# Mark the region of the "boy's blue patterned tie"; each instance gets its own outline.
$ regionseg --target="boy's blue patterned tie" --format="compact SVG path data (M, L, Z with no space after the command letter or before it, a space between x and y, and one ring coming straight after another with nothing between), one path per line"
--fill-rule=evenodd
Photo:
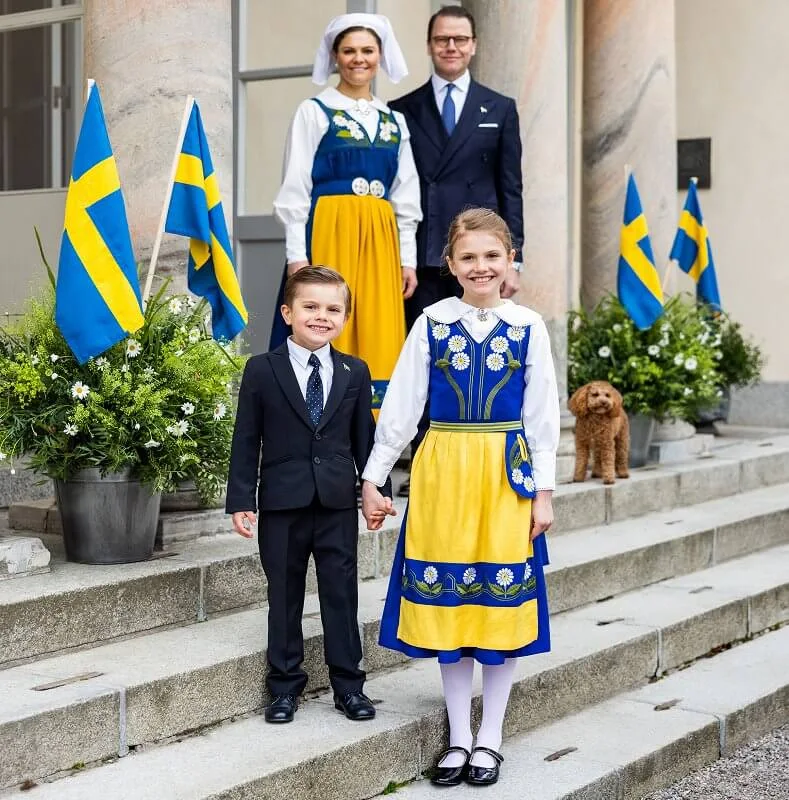
M313 369L308 379L306 391L306 404L311 419L314 425L317 426L323 410L323 389L322 380L320 376L320 360L313 352L308 359L308 363Z
M456 87L452 82L446 85L446 96L442 108L441 116L443 124L448 135L451 136L456 124L456 109L454 101L450 92Z

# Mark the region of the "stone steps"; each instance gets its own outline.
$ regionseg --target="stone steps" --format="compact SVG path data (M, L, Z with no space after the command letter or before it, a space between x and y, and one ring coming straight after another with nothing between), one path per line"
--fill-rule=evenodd
M612 800L616 798L638 798L670 784L789 721L789 675L785 667L789 644L789 627L690 666L653 684L615 698L528 733L512 737L501 747L505 758L496 795L533 800ZM423 779L397 790L397 797L406 800L437 800L446 794ZM465 785L453 790L453 797L478 797L479 789Z
M54 549L50 574L29 577L4 587L0 597L0 665L167 626L193 623L215 614L261 603L265 595L265 584L254 543L229 534L176 544L150 563L109 567L95 567L65 563ZM778 437L768 442L747 442L720 448L711 457L677 465L633 471L632 478L607 488L597 481L558 486L555 499L556 522L552 531L553 548L578 531L577 541L589 539L581 529L605 530L622 521L670 509L681 508L737 494L745 497L755 490L789 482L789 437ZM398 500L399 516L391 526L379 532L367 532L360 521L359 574L362 580L388 575L405 503ZM573 600L562 606L565 590L558 584L551 586L552 596L564 609L589 599ZM709 562L694 560L692 569ZM673 573L663 571L653 581ZM613 561L608 565L622 575ZM308 590L314 591L314 574Z
M444 727L439 676L434 661L408 662L374 644L386 583L382 580L362 584L360 615L364 623L366 666L372 676L365 691L380 703L377 721L353 726L333 711L329 693L305 702L294 726L268 727L259 716L226 724L180 743L147 749L143 746L260 709L263 699L265 621L259 610L238 613L186 628L174 629L0 671L0 695L11 699L0 711L0 752L13 754L0 759L0 787L50 775L78 763L98 762L133 748L143 751L37 791L43 797L184 798L267 797L286 790L301 798L322 797L363 798L382 790L388 782L416 778L440 749ZM637 686L717 649L789 620L789 545L784 545L559 614L553 618L554 652L519 661L507 730L512 735L558 718ZM314 670L312 689L323 687L321 628L310 597L305 620L308 669ZM81 675L86 679L39 691L30 691ZM193 774L192 759L205 762L209 769ZM216 779L223 783L218 795L208 791ZM242 770L237 760L243 753L249 757Z

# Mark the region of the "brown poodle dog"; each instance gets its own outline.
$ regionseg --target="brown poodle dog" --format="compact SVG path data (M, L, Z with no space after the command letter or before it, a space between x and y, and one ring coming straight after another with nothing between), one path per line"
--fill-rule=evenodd
M579 388L569 400L568 407L576 417L575 435L576 457L573 481L585 481L590 449L593 454L592 477L603 477L603 484L614 484L615 476L628 479L629 425L620 393L607 381L593 381Z

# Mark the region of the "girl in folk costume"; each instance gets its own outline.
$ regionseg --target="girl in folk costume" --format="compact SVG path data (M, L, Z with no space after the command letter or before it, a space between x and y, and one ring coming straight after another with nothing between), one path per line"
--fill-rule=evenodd
M388 19L376 14L352 13L331 19L316 56L312 79L319 85L325 84L335 62L340 79L337 85L300 104L292 121L285 158L283 183L274 202L275 214L286 227L287 275L310 263L332 267L344 277L356 301L345 329L335 343L340 351L363 358L370 368L374 390L373 407L378 409L405 336L403 298L411 296L416 286L416 229L421 217L419 182L409 142L410 136L403 116L371 94L371 84L380 66L395 84L408 74L405 61ZM271 341L272 349L289 335L283 321L276 314Z
M498 779L503 721L518 657L550 650L548 611L543 567L549 562L544 534L553 522L552 497L559 432L559 400L547 329L541 317L531 309L500 298L499 290L514 257L509 229L496 212L471 208L454 219L448 236L447 263L463 289L463 298L449 298L427 307L410 332L394 372L378 422L374 447L364 471L363 500L374 505L372 484L380 486L415 431L426 400L429 406L431 426L412 464L410 500L398 544L381 627L380 644L413 657L438 657L449 719L450 747L438 760L433 782L444 785L493 783ZM483 717L473 750L470 716L474 661L483 665Z

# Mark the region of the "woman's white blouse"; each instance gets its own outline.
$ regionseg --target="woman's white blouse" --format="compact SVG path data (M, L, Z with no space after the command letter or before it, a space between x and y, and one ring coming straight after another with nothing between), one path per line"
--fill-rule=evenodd
M329 127L329 121L324 111L313 100L305 100L299 106L292 121L286 146L283 169L283 181L274 203L275 214L286 228L286 256L288 262L307 261L306 229L311 203L313 161L321 140ZM384 102L374 97L367 114L361 114L355 108L357 102L333 88L327 88L317 96L327 107L345 111L363 126L372 140L377 133L381 111L393 113L401 131L397 174L390 191L390 199L399 229L401 265L411 267L416 267L416 228L422 218L419 181L410 144L410 135L403 114L392 112Z
M382 486L398 458L414 436L428 396L430 357L426 313L434 320L448 324L461 320L476 342L482 342L501 319L509 325L530 326L530 335L527 353L521 419L531 454L533 476L538 490L555 489L555 464L560 432L560 413L558 391L547 328L540 315L532 310L508 301L489 311L487 321L481 321L477 315L477 309L456 298L448 298L429 307L416 321L405 342L386 392L376 430L374 446L363 473L363 479Z

